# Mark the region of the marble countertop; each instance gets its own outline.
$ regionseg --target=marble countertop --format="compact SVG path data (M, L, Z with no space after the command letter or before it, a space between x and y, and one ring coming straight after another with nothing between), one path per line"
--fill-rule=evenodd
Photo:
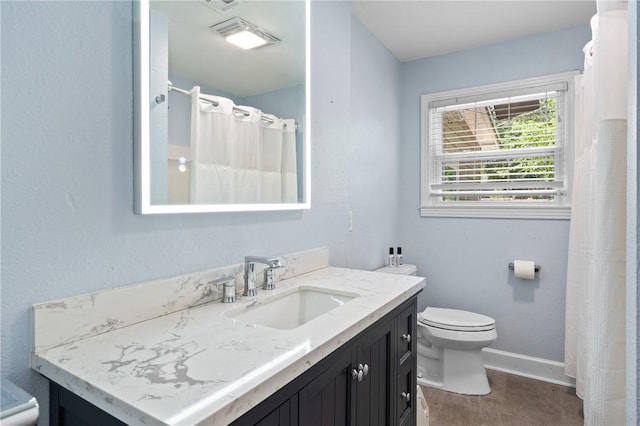
M330 267L279 281L275 291L258 290L258 299L241 299L233 304L210 302L121 327L103 330L98 334L52 347L38 347L37 340L31 359L32 368L128 424L161 425L209 425L228 424L242 415L400 304L424 288L425 278ZM280 330L227 317L228 311L242 309L251 303L257 303L304 285L308 285L358 294L356 298L294 329ZM127 307L136 310L136 302Z

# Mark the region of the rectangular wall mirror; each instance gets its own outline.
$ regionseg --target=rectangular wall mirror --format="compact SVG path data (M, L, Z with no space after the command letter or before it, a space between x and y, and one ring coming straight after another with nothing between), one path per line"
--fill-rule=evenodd
M135 43L135 142L135 213L146 214L249 211L306 209L310 207L309 11L309 0L272 1L268 0L143 0L134 3L136 20L134 27Z

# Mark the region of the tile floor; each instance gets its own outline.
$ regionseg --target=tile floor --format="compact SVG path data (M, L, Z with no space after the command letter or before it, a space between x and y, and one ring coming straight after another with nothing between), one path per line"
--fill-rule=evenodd
M429 426L435 426L573 426L583 425L582 401L576 396L575 389L487 369L492 392L485 396L470 396L457 394L426 387L422 388L430 410Z

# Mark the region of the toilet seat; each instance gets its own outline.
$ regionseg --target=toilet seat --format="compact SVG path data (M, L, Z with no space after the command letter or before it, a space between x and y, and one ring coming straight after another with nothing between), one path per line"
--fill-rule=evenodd
M424 311L418 314L418 320L421 324L446 330L456 331L473 332L489 331L495 329L495 320L487 316L467 311L441 308L427 307Z

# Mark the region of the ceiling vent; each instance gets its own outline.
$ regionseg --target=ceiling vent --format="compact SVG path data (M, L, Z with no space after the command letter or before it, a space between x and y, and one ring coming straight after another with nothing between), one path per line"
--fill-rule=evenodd
M209 27L227 40L227 41L236 45L244 49L250 49L271 44L279 43L280 39L268 33L264 30L238 17L234 17Z
M204 4L213 9L217 11L222 12L226 11L235 7L242 3L242 0L199 0Z

